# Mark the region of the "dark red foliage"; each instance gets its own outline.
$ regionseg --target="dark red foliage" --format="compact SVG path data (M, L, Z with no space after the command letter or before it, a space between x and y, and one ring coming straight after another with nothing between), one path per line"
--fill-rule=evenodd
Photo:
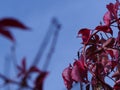
M78 37L79 35L82 40L82 46L83 44L81 51L79 51L81 54L80 58L75 60L73 64L73 66L71 66L69 70L70 70L66 77L68 82L70 83L68 83L64 85L71 86L72 86L72 83L75 82L85 83L86 85L86 90L89 90L91 85L93 90L99 90L97 89L108 90L119 90L120 88L120 18L119 14L120 8L119 10L120 4L118 0L116 0L116 3L111 3L106 6L108 10L105 14L104 13L103 20L104 24L98 25L95 29L91 29L91 30L87 28L80 29L78 32ZM105 82L106 77L108 77L114 82L114 86L112 87L108 84L111 82ZM114 35L114 31L116 33L115 29L118 29L118 33L117 37L112 36ZM91 76L88 80L88 72L90 75ZM64 80L65 82L65 78L63 78ZM64 70L63 72L65 72ZM71 79L72 77L72 81Z
M2 28L0 28L0 34L4 36L13 41L14 41L14 39L10 31L8 31Z
M88 42L90 35L90 29L84 28L80 30L79 29L78 35L82 35L82 39L84 44L86 44Z
M72 79L76 82L82 82L87 83L88 82L87 75L87 71L84 61L83 55L81 55L80 59L75 61L73 65L73 68L71 73ZM82 72L82 73L81 74L81 72Z
M25 56L22 60L22 64L21 62L22 65L21 66L17 66L17 68L18 68L20 72L19 71L18 77L23 76L27 74L26 65L26 60Z
M82 54L78 60L75 60L74 64L72 65L74 66L69 65L69 67L65 68L62 74L62 76L64 80L65 85L67 88L69 90L73 87L72 86L73 81L76 82L81 82L88 83L87 72L86 66L84 62L84 58Z
M26 64L26 59L25 56L22 60L21 66L17 66L17 67L20 72L18 73L18 77L28 77L30 74L35 72L36 73L41 73L41 69L40 71L36 66L31 66L28 70Z
M109 47L107 48L113 47L115 40L114 38L109 38L103 43L102 47L104 48L105 47Z
M119 84L117 83L116 83L113 88L115 90L120 90L120 82Z
M117 15L120 3L119 4L119 0L116 0L116 3L115 4L111 3L106 6L108 10L112 16L113 19L117 19L119 17Z
M111 33L109 34L113 35L113 31L112 30L109 26L105 25L100 25L102 26L98 26L94 29L97 30L101 31L105 33Z
M117 41L120 46L120 30L118 33L117 40Z
M13 41L15 41L15 39L14 39L12 34L11 33L9 29L10 27L14 28L12 27L23 29L21 30L26 30L30 29L27 27L19 21L13 18L5 18L1 20L0 21L0 34L4 36Z
M109 48L106 49L106 53L107 53L112 57L110 58L114 58L117 59L119 55L117 54L119 54L118 50Z
M28 29L28 27L27 27L19 21L17 19L11 18L5 18L1 20L0 21L0 28L10 27L14 27L19 28L23 30Z
M22 78L21 79L20 84L21 87L24 87L31 88L28 83L28 79L30 79L33 72L35 74L36 72L37 76L34 80L35 81L34 85L33 90L43 90L43 84L45 79L48 74L48 72L42 71L35 66L31 66L31 67L27 69L26 62L26 58L23 58L22 61L21 66L17 66L17 67L20 72L18 73L18 77Z
M104 22L106 26L110 26L111 20L111 18L112 20L111 15L109 11L107 11L104 16L103 19Z
M45 79L48 74L48 72L42 72L36 77L34 90L43 90L43 84Z
M72 66L70 64L69 67L65 68L62 74L63 80L64 78L64 83L67 89L69 90L73 87L72 86L73 81L71 76Z

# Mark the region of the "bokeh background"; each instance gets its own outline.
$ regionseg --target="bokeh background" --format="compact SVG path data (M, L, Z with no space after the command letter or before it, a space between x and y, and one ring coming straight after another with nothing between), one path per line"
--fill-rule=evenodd
M88 27L89 28L95 28L95 26L99 24L102 19L104 14L107 10L105 5L111 2L115 2L115 0L0 0L0 18L10 17L15 18L19 20L26 25L31 28L30 31L22 31L18 29L11 29L11 31L13 35L16 39L16 57L19 64L21 60L24 56L27 58L27 62L28 66L32 63L35 57L47 31L49 28L51 21L53 17L57 18L57 19L61 25L62 25L57 44L55 51L49 66L48 71L50 72L44 83L44 90L66 90L65 86L64 85L61 73L62 73L63 69L73 62L76 57L77 59L77 52L82 44L80 44L81 40L77 37L77 32L78 32L80 28ZM11 48L14 44L7 39L0 36L0 65L0 71L4 73L4 67L9 68L9 60L5 63L6 58L9 58L11 53ZM48 49L47 47L43 57L41 63L37 66L42 67L42 62L44 62ZM13 72L10 72L9 76L11 76L12 78Z

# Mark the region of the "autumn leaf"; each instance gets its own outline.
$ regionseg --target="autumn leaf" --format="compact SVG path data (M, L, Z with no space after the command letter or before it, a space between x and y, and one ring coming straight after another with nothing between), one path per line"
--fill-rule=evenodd
M21 62L22 65L21 66L17 66L17 67L20 72L18 73L18 77L23 76L25 76L27 73L26 64L26 60L25 56L22 60L22 64Z
M101 23L93 29L83 28L78 31L78 38L79 36L82 40L82 47L80 47L79 51L81 55L77 60L76 58L70 69L70 70L67 67L67 71L69 70L69 73L67 72L67 76L66 83L69 79L69 81L68 85L72 86L73 85L69 82L75 83L73 82L82 83L80 82L85 83L86 89L87 90L91 89L98 90L96 89L113 90L120 90L120 69L119 64L120 44L120 17L119 12L120 8L120 4L119 0L116 0L116 3L111 3L106 6L108 10L105 14L104 13L103 20L104 24ZM110 84L109 86L109 82L106 82L106 77L110 77L108 78L114 81L114 83L113 88ZM115 35L116 31L117 28L118 30L118 36L114 37L113 34L114 33ZM91 75L90 74L90 78L88 81L88 70ZM70 79L71 77L72 79L72 80ZM64 81L65 83L65 78ZM70 88L71 90L71 87Z
M14 27L15 28L20 28L20 30L26 30L30 29L27 27L19 21L13 18L5 18L1 20L0 21L0 34L6 37L12 41L14 42L15 40L9 29L9 28L13 27L12 28Z
M111 46L112 48L115 42L115 39L111 37L109 38L103 43L102 47L104 48L105 47L109 47L110 48Z
M40 71L36 66L31 66L29 70L28 69L28 73L32 73L36 72L37 73L41 73L41 69Z
M82 54L80 58L80 59L75 61L73 65L73 68L71 74L73 80L77 82L81 82L88 83L87 72L86 66L84 62L84 58ZM81 74L81 72L82 72L82 73Z
M83 41L84 44L88 44L87 43L90 37L90 29L84 28L82 29L80 29L78 33L78 36L81 35L83 36L81 37Z
M19 21L17 19L11 18L5 18L1 20L0 21L0 29L2 27L6 28L4 27L13 27L20 28L22 30L28 30L28 27L27 27Z
M62 78L63 76L64 83L67 89L69 90L73 87L72 86L73 81L71 76L72 66L70 64L69 67L65 68L62 73Z
M43 84L45 79L48 74L48 72L41 72L37 77L35 81L35 86L33 90L43 90Z
M120 84L118 83L116 83L113 88L113 90L120 90Z
M112 16L113 19L117 19L118 18L117 15L119 7L119 3L120 5L119 0L116 0L116 3L115 4L111 3L107 5L106 6L108 10Z
M104 16L103 19L104 22L106 26L110 26L111 16L110 12L108 11L107 11Z
M0 34L6 37L12 41L14 41L14 39L10 31L8 31L2 28L0 28Z
M102 25L98 26L94 29L97 30L101 31L105 33L111 33L109 34L113 35L113 31L112 30L109 26L105 25Z

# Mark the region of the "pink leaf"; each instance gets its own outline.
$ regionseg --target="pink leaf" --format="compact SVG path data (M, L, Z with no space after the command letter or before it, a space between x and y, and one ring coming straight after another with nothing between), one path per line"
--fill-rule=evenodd
M109 26L110 24L111 19L111 15L109 11L107 11L104 16L103 18L103 22L104 20L105 25Z
M74 64L71 74L73 80L77 82L82 82L85 81L81 78L81 74L79 69L77 65L74 63Z
M80 58L80 59L75 61L73 65L73 68L71 74L73 80L77 82L82 82L87 83L88 82L87 75L87 71L86 66L84 62L84 58L82 54ZM82 72L82 73L81 74L81 72Z
M62 78L63 76L64 83L68 90L69 90L73 87L72 86L73 81L71 77L72 66L70 64L69 67L65 68L63 72L62 73Z
M117 19L118 18L117 15L120 3L119 4L119 0L117 0L115 4L111 3L110 4L106 6L109 11L111 14L113 18L113 19Z

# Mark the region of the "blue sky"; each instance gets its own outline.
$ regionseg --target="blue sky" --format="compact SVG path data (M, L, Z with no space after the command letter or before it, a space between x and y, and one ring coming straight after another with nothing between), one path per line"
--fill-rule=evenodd
M114 2L115 0L64 0L15 0L1 0L0 3L0 9L1 13L0 14L0 18L8 17L12 17L16 18L22 22L26 25L31 28L31 31L26 32L15 29L11 29L12 32L17 41L16 52L16 53L18 61L19 63L22 58L22 57L26 56L28 64L30 64L33 60L43 39L45 34L49 27L52 17L56 17L62 25L56 49L54 55L53 55L51 63L48 70L50 73L48 77L46 78L44 86L44 90L65 90L65 87L62 78L61 74L64 68L74 61L74 58L76 58L76 53L77 51L80 47L80 39L76 38L78 32L80 28L88 27L89 28L93 28L97 25L98 25L107 9L106 10L106 5L110 2ZM1 63L4 63L3 59L10 53L10 48L13 44L8 40L2 37L0 37L0 41L3 43L0 43L0 55ZM41 67L41 63L37 66ZM1 65L0 69L1 71L2 69L2 65ZM44 60L45 55L42 59Z

